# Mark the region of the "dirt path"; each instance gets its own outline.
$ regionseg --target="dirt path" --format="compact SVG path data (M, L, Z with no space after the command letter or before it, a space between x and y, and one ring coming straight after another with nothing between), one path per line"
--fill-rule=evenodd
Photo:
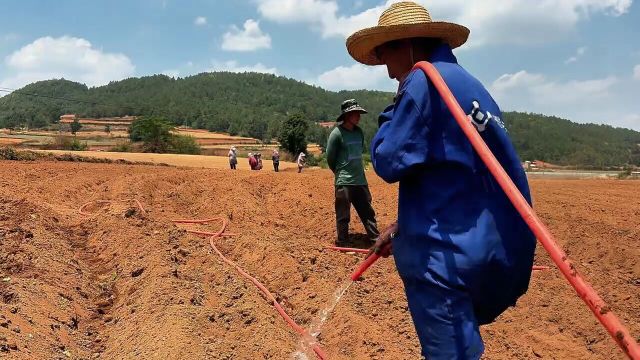
M118 165L47 162L25 163L0 161L0 358L23 359L177 359L288 359L299 340L255 288L212 254L205 240L187 234L169 221L176 218L205 218L222 215L230 218L230 231L240 235L219 240L221 251L264 283L274 293L296 321L306 326L362 257L322 251L334 238L332 174L321 170L300 174L217 170ZM637 337L640 332L640 229L636 223L640 213L639 182L587 180L581 181L533 180L535 207L564 245L571 258ZM483 329L488 359L623 359L621 353L556 270L534 274L530 289L517 306ZM365 278L350 289L327 323L319 340L332 359L419 359L419 348L399 279L391 259L378 263ZM394 220L396 189L370 175L371 185L380 224L385 225ZM100 216L84 218L76 210L88 200L138 198L149 211L146 216L132 210L133 204L117 203L112 206L89 208ZM552 265L542 250L538 248L537 265ZM353 232L363 233L362 225L353 222Z

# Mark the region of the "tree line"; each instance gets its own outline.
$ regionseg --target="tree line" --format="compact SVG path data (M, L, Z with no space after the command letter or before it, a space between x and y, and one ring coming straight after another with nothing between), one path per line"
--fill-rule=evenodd
M343 100L355 98L370 112L362 117L361 123L368 146L377 128L377 115L394 100L392 93L365 90L333 92L295 80L268 74L213 72L176 79L162 75L126 79L95 88L62 79L37 82L26 86L18 91L0 98L0 127L9 128L27 127L32 128L45 128L56 124L61 114L77 114L82 117L105 117L135 115L164 119L173 125L182 125L235 135L252 137L268 142L278 140L288 119L295 115L306 122L304 133L307 141L325 145L328 130L317 126L318 122L333 121L339 113L339 105ZM536 114L505 112L503 117L515 146L523 160L541 160L562 165L601 166L640 165L640 132L603 125L578 124L562 119Z

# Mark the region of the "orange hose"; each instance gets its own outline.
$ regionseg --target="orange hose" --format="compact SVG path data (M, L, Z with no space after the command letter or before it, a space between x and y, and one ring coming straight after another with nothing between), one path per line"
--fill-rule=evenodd
M288 324L291 328L304 337L312 337L304 328L299 325L288 315L284 309L278 302L274 295L261 283L232 261L225 257L216 246L214 240L223 235L227 225L227 219L223 218L212 218L214 219L198 220L174 220L173 223L193 224L208 223L214 221L222 221L223 223L221 229L217 232L210 236L209 241L211 247L224 262L236 269L236 271L249 280L260 290L267 299L271 301L273 305L281 316ZM322 349L315 343L312 348L319 359L323 360L328 358ZM190 230L186 230L187 232L202 235L202 232Z
M506 194L561 272L616 342L628 357L635 360L640 360L640 348L635 340L609 307L590 285L578 273L576 268L569 260L565 253L555 240L553 236L522 195L475 128L471 123L438 71L430 62L418 62L413 69L421 69L432 82L471 144Z
M351 275L351 277L350 277L352 281L357 281L366 270L381 257L380 256L379 254L373 253L370 257L366 258L356 269Z

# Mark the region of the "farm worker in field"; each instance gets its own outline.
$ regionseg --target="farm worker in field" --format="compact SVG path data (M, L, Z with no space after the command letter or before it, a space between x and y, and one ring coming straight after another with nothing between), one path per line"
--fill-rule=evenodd
M364 148L364 133L358 126L361 115L368 112L353 99L344 101L341 105L341 114L336 120L338 124L329 135L326 150L327 161L328 165L335 175L335 204L337 235L336 245L345 247L349 242L349 228L351 205L355 208L361 220L370 239L375 242L379 235L374 210L371 204L372 200L364 170L362 155Z
M472 123L526 199L530 202L530 192L525 174L502 121L500 109L483 85L458 64L452 50L466 42L470 31L462 25L444 22L433 22L426 8L412 2L400 2L391 5L381 16L377 26L359 31L347 38L347 48L353 59L367 65L386 65L389 77L400 82L395 101L379 117L380 127L371 144L371 156L375 172L388 183L399 182L398 221L381 235L372 250L388 257L391 243L397 269L403 281L410 310L425 357L431 360L448 359L479 359L485 350L478 326L490 323L515 302L528 289L535 246L535 238L472 147L434 87L421 70L411 70L416 62L430 61L441 74Z
M256 162L255 170L262 170L263 166L262 158L261 157L261 153L257 153L255 156Z
M277 149L274 149L272 153L272 159L274 170L275 172L279 172L279 169L280 155Z
M232 146L228 154L230 167L232 170L236 170L237 162L237 151L235 146Z
M249 153L248 155L248 159L250 167L251 170L255 170L257 165L257 161L253 153Z
M304 166L305 166L306 160L306 154L303 152L301 152L298 157L297 159L298 173L301 173Z

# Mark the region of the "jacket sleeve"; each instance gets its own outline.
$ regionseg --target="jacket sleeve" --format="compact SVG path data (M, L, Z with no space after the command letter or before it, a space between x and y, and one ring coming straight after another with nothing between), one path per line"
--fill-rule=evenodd
M340 139L339 132L334 132L332 131L328 139L327 144L326 150L327 158L327 163L330 169L335 172Z
M413 168L426 163L428 156L428 139L429 129L427 125L427 119L431 118L429 100L429 95L425 96L425 103L420 106L406 90L398 99L390 120L383 123L373 140L371 144L371 158L376 173L384 180L389 183L397 182L410 173Z

